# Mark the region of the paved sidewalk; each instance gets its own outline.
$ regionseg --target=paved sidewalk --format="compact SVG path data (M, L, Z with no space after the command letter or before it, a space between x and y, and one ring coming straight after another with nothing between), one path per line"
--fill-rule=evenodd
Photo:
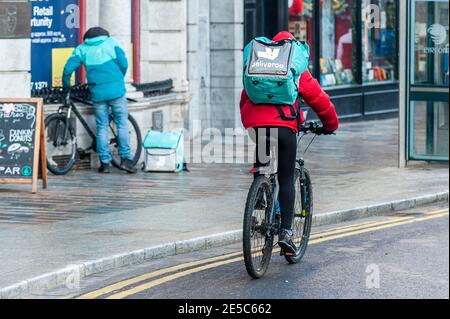
M24 186L0 185L0 254L2 261L0 268L0 288L71 265L150 247L155 245L240 229L246 194L250 184L249 165L211 165L191 165L191 172L179 174L140 174L135 176L125 175L119 172L103 177L89 171L76 171L65 177L51 177L48 190L32 197ZM397 169L397 120L378 121L344 124L336 137L320 137L305 156L314 181L317 214L442 192L448 192L449 174L448 165L419 163L408 169Z

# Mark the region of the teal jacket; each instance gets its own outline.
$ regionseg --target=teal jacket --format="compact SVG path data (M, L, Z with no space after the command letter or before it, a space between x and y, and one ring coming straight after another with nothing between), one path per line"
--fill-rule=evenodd
M76 48L66 64L63 73L63 83L64 87L69 87L72 74L79 68L81 64L85 65L87 73L87 82L95 85L90 88L93 102L102 102L119 98L125 95L126 91L125 82L124 78L128 68L128 62L124 51L118 42L114 38L106 36L97 36L97 37L86 39L84 43L80 45Z

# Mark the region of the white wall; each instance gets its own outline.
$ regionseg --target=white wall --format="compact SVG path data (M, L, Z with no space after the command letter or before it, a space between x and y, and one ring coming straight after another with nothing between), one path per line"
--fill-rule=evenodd
M31 68L31 39L0 39L0 98L28 98L30 94L31 77L29 72Z

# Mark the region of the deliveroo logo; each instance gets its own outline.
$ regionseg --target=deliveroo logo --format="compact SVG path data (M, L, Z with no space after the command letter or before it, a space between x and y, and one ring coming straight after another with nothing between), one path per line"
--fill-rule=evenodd
M445 43L447 39L447 31L445 27L443 25L439 24L433 24L428 28L428 32L431 37L432 41L437 45L441 45Z
M280 49L276 49L266 48L266 51L258 52L257 53L258 57L274 61L274 60L278 58L280 51Z

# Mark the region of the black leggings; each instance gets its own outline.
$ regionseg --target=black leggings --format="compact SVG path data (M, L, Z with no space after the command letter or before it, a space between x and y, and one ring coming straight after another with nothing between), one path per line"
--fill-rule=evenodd
M291 229L294 217L295 195L295 169L296 163L297 141L296 135L292 129L281 127L276 127L272 128L267 127L255 129L257 145L256 150L256 163L255 167L267 166L270 153L270 138L272 139L272 143L277 142L277 151L276 156L278 163L278 180L280 188L279 193L279 200L281 211L281 215L282 229ZM261 155L259 152L261 149Z

